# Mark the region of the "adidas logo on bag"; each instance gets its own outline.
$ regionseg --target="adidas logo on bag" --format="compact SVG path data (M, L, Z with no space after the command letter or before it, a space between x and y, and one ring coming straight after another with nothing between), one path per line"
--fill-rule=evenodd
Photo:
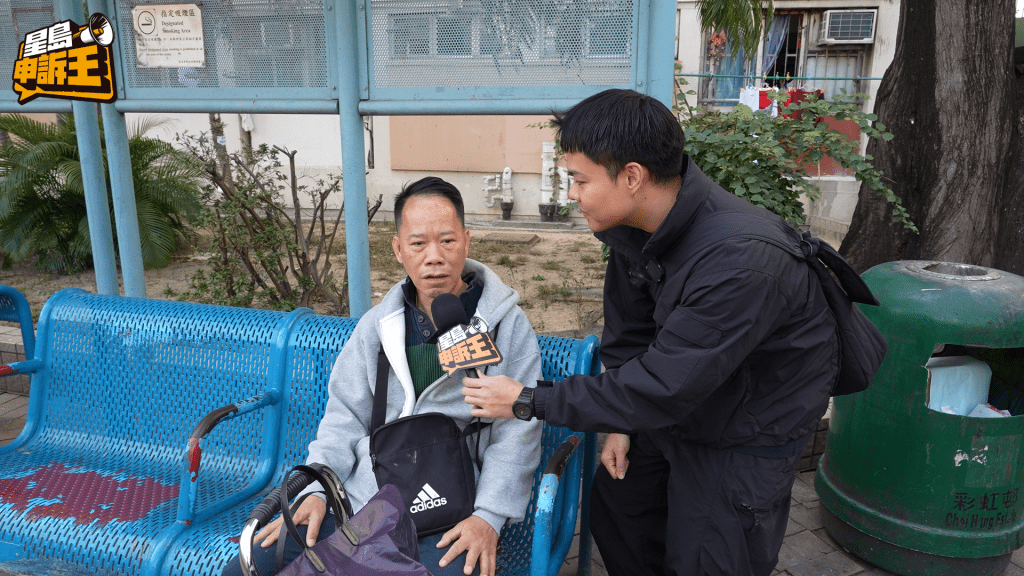
M411 513L415 513L443 506L447 504L447 500L439 495L429 484L425 484L413 501L412 505L409 509Z

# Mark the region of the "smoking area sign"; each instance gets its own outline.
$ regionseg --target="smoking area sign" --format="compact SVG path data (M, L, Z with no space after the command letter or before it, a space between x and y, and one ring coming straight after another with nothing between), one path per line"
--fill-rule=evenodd
M206 64L201 9L197 4L178 4L174 5L145 5L132 8L132 18L138 68L203 68Z

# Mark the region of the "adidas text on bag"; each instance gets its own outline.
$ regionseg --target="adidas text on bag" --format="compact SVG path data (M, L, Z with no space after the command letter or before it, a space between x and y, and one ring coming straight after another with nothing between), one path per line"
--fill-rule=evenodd
M441 507L447 504L447 499L441 497L427 482L420 491L416 498L413 502L409 509L410 513L415 513L430 509Z

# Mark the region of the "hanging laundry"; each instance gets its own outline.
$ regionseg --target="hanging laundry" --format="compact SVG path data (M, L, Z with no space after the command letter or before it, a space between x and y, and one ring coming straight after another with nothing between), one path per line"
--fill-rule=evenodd
M757 88L753 86L748 86L740 90L739 103L747 106L754 111L763 111L770 114L772 117L776 117L778 113L778 102L772 99L768 96L769 92L776 89L767 87Z
M796 104L805 101L813 94L818 99L824 99L824 94L823 90L815 90L811 91L797 88L791 88L788 92L789 96L783 105L783 117L792 117L797 119L801 118L802 111L796 110L791 113L788 112L788 106Z
M751 110L756 111L760 108L759 97L759 90L753 86L749 86L740 89L739 99L739 103L748 106Z

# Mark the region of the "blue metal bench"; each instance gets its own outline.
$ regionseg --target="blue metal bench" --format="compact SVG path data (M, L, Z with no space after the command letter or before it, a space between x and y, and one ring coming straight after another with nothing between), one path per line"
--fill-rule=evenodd
M326 402L327 381L333 362L355 325L354 319L316 315L305 308L288 313L90 294L77 288L56 293L42 309L34 355L2 371L33 374L26 427L12 443L0 448L0 565L31 572L33 563L56 562L97 575L213 575L237 553L237 537L246 517L291 466L304 460ZM580 490L587 501L596 452L593 436L545 426L543 452L526 521L505 528L499 546L499 574L555 575L566 556L573 536ZM582 340L540 337L545 379L559 380L571 374L598 370L596 337ZM553 452L571 436L585 449L575 450L567 462L547 464ZM580 573L589 574L589 540L585 505L580 554Z

